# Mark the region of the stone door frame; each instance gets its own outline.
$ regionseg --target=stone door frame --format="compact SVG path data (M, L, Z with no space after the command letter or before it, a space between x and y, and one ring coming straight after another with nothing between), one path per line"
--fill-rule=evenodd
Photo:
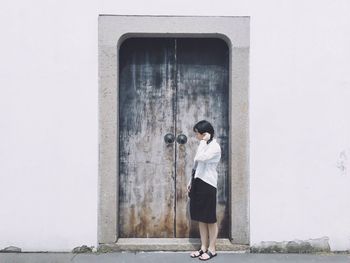
M229 189L230 243L240 245L249 245L250 241L249 216L249 106L248 102L249 78L249 50L250 44L249 35L250 17L216 17L194 16L135 16L99 15L99 22L98 48L99 54L99 143L98 218L98 244L117 247L122 248L124 240L118 239L118 199L119 193L118 174L119 147L118 120L118 54L121 43L126 39L132 37L190 37L195 38L208 37L224 39L230 49L229 68L229 134L230 138L229 153ZM174 249L179 248L175 239L170 248Z

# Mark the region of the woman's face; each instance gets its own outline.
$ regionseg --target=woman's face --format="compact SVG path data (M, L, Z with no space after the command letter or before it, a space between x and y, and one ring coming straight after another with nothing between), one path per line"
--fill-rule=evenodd
M202 140L205 135L206 134L202 134L197 131L195 131L196 137L198 140Z

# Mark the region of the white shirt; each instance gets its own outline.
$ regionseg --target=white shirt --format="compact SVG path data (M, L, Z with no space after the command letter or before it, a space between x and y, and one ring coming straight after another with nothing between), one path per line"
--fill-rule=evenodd
M200 178L200 179L216 188L217 188L217 179L218 175L216 169L221 157L221 150L220 146L214 138L208 145L206 141L201 140L196 153L194 160L195 178Z

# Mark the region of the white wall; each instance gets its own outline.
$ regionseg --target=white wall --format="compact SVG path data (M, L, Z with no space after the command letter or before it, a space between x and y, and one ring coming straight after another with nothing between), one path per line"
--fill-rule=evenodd
M21 247L25 250L69 250L81 244L96 245L97 208L97 174L98 156L97 103L98 97L97 78L97 7L93 2L79 1L35 1L9 1L2 2L0 12L0 89L0 165L0 249L12 244Z
M344 250L350 248L350 191L350 171L343 172L336 166L341 163L340 153L346 151L350 160L350 48L350 20L348 14L350 2L342 1L298 1L293 5L279 6L273 5L262 9L252 18L251 87L251 230L252 243L262 240L280 240L305 239L328 236L332 250ZM343 162L350 170L350 163Z
M327 1L314 0L224 1L192 1L182 0L165 2L160 0L144 1L133 0L116 2L111 0L89 1L36 1L35 5L26 1L4 0L0 12L0 203L0 249L13 244L27 250L65 251L82 244L96 247L97 235L98 95L97 72L97 19L99 13L129 15L251 15L251 80L250 84L251 164L251 244L266 240L278 241L329 236L332 250L350 249L350 194L347 190L350 184L350 124L347 114L350 110L350 47L350 21L348 14L350 4L347 0Z

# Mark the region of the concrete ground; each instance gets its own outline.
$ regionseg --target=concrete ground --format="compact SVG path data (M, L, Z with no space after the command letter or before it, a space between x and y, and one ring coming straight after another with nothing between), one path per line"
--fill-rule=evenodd
M174 262L187 263L199 262L199 260L190 258L188 252L140 252L136 253L128 252L123 252L121 253L106 253L100 254L96 253L84 254L60 253L0 253L0 262L3 263L72 263L70 262L78 263L130 263L134 262L141 263L155 263L159 262L172 263ZM255 262L259 263L294 262L306 263L315 262L325 263L334 262L350 262L350 254L267 254L237 253L219 252L217 257L210 260L210 262L222 263L226 262L235 263L233 262L251 263Z

